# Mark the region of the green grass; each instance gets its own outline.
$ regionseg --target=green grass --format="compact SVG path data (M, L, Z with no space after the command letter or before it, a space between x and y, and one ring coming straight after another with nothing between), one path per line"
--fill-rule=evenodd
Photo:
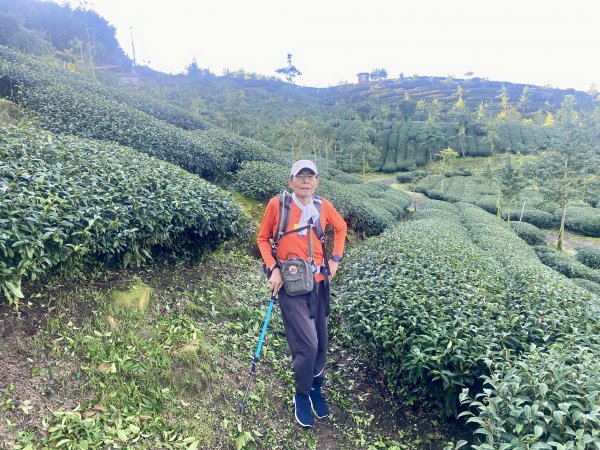
M117 310L110 302L108 288L124 285L132 274L124 271L107 273L85 285L67 285L60 279L47 286L38 286L37 301L22 305L22 310L27 316L39 315L43 323L32 338L21 337L15 346L9 338L0 343L0 355L18 354L29 362L23 378L37 386L58 386L56 394L61 401L44 400L16 385L10 390L0 392L0 410L7 415L0 423L0 438L10 443L14 449L59 448L210 448L269 449L316 448L418 449L427 442L440 449L446 439L439 425L411 411L412 420L401 426L394 419L403 409L389 398L382 399L373 381L367 355L359 354L345 342L333 318L331 330L331 360L325 394L332 404L333 416L325 422L319 422L313 431L303 431L295 426L290 402L293 391L293 376L280 315L276 307L252 386L245 415L241 416L238 409L269 298L259 262L239 252L224 249L204 259L198 267L183 266L147 269L133 272L154 288L154 296L145 314Z

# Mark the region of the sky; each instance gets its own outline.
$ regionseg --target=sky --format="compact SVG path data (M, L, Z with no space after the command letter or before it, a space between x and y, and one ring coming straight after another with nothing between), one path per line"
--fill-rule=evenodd
M167 73L182 73L194 57L199 66L219 75L226 69L233 71L238 69L273 76L277 68L285 67L287 54L292 53L292 62L303 74L295 79L298 85L325 87L343 82L356 83L356 73L385 68L390 78L415 75L463 78L467 72L492 80L588 90L592 84L600 85L600 3L596 0L504 0L500 1L478 0L381 0L373 2L365 0L306 0L293 2L284 0L85 0L87 7L95 10L116 28L117 38L126 53L132 56L131 33L132 29L137 62ZM78 7L79 0L58 0Z

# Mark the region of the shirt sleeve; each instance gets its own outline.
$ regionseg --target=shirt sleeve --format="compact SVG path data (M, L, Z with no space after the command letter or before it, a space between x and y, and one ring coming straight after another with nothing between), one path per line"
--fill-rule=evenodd
M276 224L279 212L278 197L274 197L269 202L262 220L257 237L257 243L263 260L268 268L272 267L276 262L271 253L272 249L270 240L273 228Z
M324 199L323 202L327 209L326 223L332 225L334 232L334 241L333 254L341 256L343 255L347 230L347 225L344 219L330 202Z

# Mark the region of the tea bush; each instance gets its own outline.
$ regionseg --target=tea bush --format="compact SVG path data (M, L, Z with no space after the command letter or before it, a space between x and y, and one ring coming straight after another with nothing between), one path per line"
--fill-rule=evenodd
M406 172L400 174L396 176L396 180L400 183L409 183L417 181L423 178L426 174L426 172L422 170L416 170L412 171Z
M543 263L560 273L570 278L581 278L598 283L600 283L600 270L593 269L587 266L558 250L547 246L535 246L535 250L538 256Z
M197 119L186 111L169 103L161 101L125 86L109 86L72 72L65 71L55 63L38 58L26 55L8 47L0 46L0 64L1 74L8 77L3 81L4 89L10 88L11 83L17 90L28 86L41 88L48 84L60 84L65 90L74 89L83 91L125 104L135 109L181 128L206 130L214 127L210 123Z
M576 259L583 264L591 268L600 270L600 249L596 247L586 246L581 246L576 249L577 250Z
M321 180L317 192L329 200L346 220L349 227L358 232L369 236L378 234L404 216L411 201L411 197L403 192L384 185L358 182L350 175L330 170L320 170L320 176ZM290 191L287 182L289 175L289 168L276 164L250 161L242 164L242 169L235 175L234 188L246 196L266 201L284 190ZM347 177L351 177L350 184L345 183Z
M454 176L446 178L440 175L429 175L416 183L416 190L434 199L456 202L462 201L474 204L492 214L496 214L498 209L498 190L494 183L488 177L480 175L470 176ZM543 229L556 228L560 223L560 215L544 210L544 202L538 191L526 190L521 196L527 199L522 220ZM522 202L512 206L511 220L520 219ZM506 205L500 204L503 218L507 219Z
M226 193L197 177L171 165L120 146L77 138L56 136L33 128L0 125L0 263L0 290L12 299L19 297L21 281L26 278L34 279L59 265L115 264L140 265L161 252L198 253L242 232L246 227L240 209Z
M18 103L34 113L42 126L56 133L76 134L83 137L113 141L170 162L210 180L226 177L228 173L237 170L241 161L248 159L278 161L278 157L265 146L220 130L203 130L188 131L153 117L119 100L119 91L112 92L106 87L42 63L27 64L35 59L21 56L17 51L12 53L3 48L0 52L0 72L3 96L8 95Z
M597 313L589 309L590 294L568 282L540 263L533 250L502 221L474 206L462 203L454 205L430 200L411 220L393 227L350 252L346 260L336 296L349 334L380 362L392 391L403 396L410 402L425 401L455 415L458 411L458 397L463 387L470 387L479 391L482 376L490 375L489 362L516 359L529 350L531 344L546 345L569 337L586 322L594 323Z
M431 159L430 149L434 157L442 149L446 147L461 149L461 144L457 127L454 123L446 122L436 122L437 133L423 121L393 121L383 123L374 140L376 144L381 150L380 169L386 172L393 172L399 170L406 170L414 166L423 166ZM502 151L528 153L548 146L548 136L545 129L539 126L502 123L499 129L500 140L497 144L497 150ZM481 123L472 123L465 129L464 144L464 154L470 156L491 156L490 144L483 141L486 133ZM334 131L336 137L345 138L354 121L342 121L335 130L345 130L341 133ZM439 135L440 141L436 148L431 149L428 140L430 133Z
M521 238L530 245L544 245L546 241L545 240L545 234L537 227L533 225L526 222L521 222L521 223L512 221L510 224L511 228L513 228L517 234Z
M536 449L591 449L600 447L600 376L600 346L597 335L593 335L593 328L597 333L597 321L591 321L596 327L583 325L584 330L571 337L566 337L547 345L533 345L517 359L508 359L490 364L491 375L485 377L485 390L474 400L465 393L460 397L477 413L468 420L478 426L476 433L485 441L473 446L476 450L525 448Z
M574 283L593 293L598 296L600 296L600 283L597 283L586 279L580 278L575 278L571 279Z
M587 236L600 237L600 209L588 207L570 207L567 209L566 224L566 229L583 234Z

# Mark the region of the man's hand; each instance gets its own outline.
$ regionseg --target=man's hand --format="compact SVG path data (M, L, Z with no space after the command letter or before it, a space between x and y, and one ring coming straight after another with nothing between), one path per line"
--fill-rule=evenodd
M329 262L329 267L330 271L329 280L332 280L337 271L339 266L339 262L335 262L334 260L330 259Z
M281 272L279 268L278 267L274 267L272 271L272 273L269 279L270 289L271 292L273 296L277 294L283 285L283 280Z

